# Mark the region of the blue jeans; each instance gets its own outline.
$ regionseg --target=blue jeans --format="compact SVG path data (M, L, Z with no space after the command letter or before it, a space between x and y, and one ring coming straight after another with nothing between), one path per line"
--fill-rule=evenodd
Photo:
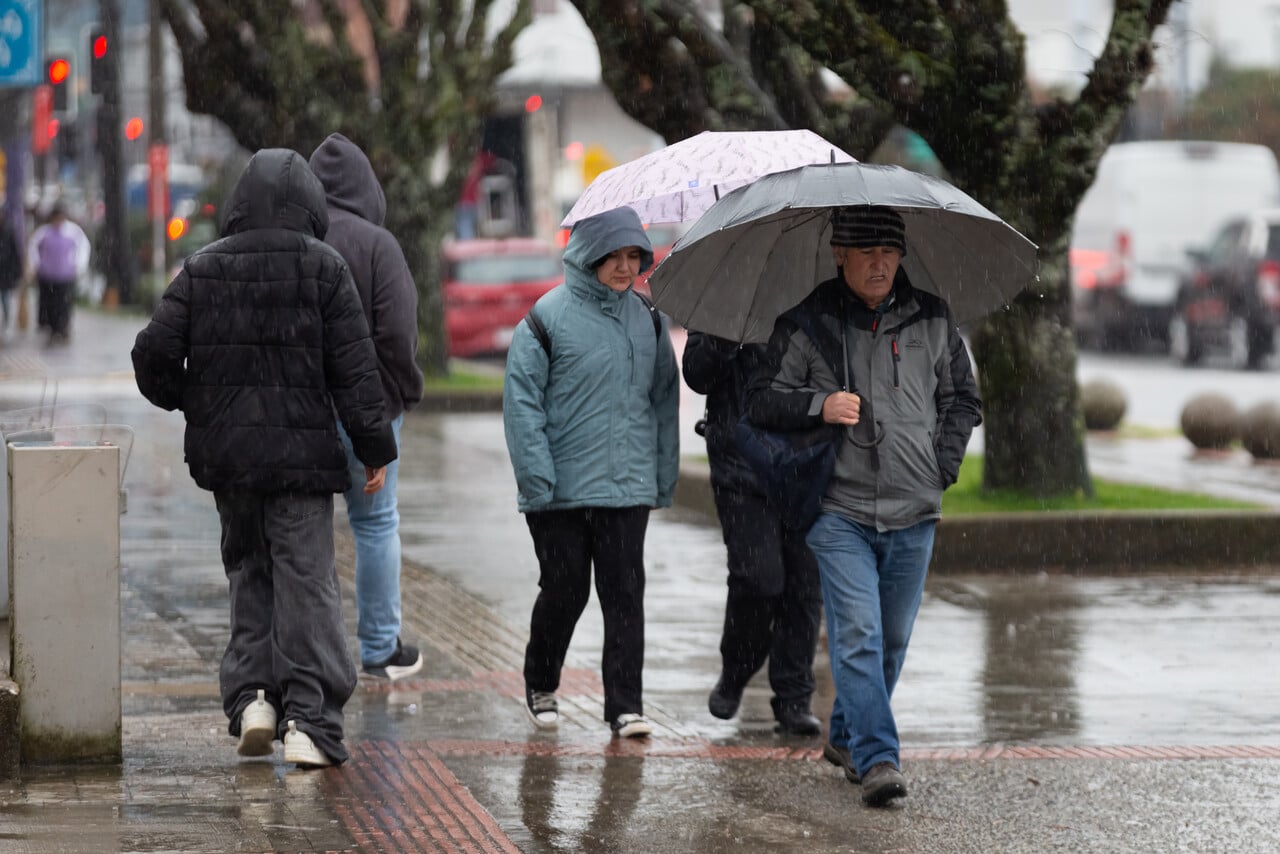
M835 745L848 748L859 775L865 775L875 764L887 761L899 767L899 740L890 702L901 669L922 596L937 523L931 520L900 530L883 532L832 513L822 513L805 538L818 562L826 618L830 661L836 693L828 739Z
M400 591L401 547L396 489L399 458L387 465L384 488L370 496L362 492L366 481L365 466L354 454L349 437L339 422L338 430L347 454L352 486L344 493L348 519L355 543L356 565L357 634L362 665L373 665L383 663L394 653L401 626L401 596ZM399 452L402 414L391 422Z

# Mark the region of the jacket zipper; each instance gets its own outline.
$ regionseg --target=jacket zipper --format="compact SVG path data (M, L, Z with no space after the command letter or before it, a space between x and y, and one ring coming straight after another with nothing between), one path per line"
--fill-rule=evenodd
M891 337L891 345L893 366L894 386L895 390L900 388L899 375L899 371L900 355L897 336Z

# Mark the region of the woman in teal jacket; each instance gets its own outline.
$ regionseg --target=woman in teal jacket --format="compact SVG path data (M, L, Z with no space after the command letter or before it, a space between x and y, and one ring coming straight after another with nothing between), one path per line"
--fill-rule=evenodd
M631 290L637 275L653 264L652 248L635 211L623 207L576 223L565 251L566 281L540 299L531 312L536 321L518 326L507 357L503 408L506 439L518 487L518 509L525 514L540 565L539 594L534 606L524 668L527 711L536 726L549 729L558 725L556 692L569 642L589 598L593 568L604 621L603 677L605 718L619 737L647 736L652 730L642 710L644 539L650 508L670 506L678 469L678 368L665 326L656 322L647 301Z

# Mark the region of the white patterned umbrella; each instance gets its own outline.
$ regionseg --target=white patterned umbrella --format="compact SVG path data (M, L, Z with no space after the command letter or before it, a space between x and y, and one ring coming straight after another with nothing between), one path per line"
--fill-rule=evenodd
M837 273L830 243L832 210L844 206L884 205L894 208L905 220L907 253L901 262L913 285L947 299L957 322L962 324L1004 306L1038 277L1037 247L987 208L946 181L899 167L856 163L806 166L767 176L724 197L692 226L648 280L655 304L687 328L742 342L767 342L777 317L800 301L821 282Z
M601 173L584 191L560 225L565 228L582 219L623 206L633 207L644 223L677 223L695 220L725 194L763 176L804 165L821 163L854 162L854 158L808 129L779 131L733 132L706 131Z

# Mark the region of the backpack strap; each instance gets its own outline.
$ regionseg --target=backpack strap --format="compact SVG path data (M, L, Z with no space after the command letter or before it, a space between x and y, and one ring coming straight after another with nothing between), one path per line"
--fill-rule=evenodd
M551 342L549 334L545 326L537 315L532 307L526 314L524 319L543 349L549 359L551 356ZM661 340L662 324L661 316L657 308L649 298L639 292L631 291L647 308L651 316L656 339Z
M637 291L633 290L631 291L646 307L650 313L654 328L655 338L661 340L662 326L662 322L660 314L658 310L650 298Z
M536 338L549 359L551 356L551 343L548 331L542 321L537 316L532 307L527 313L525 317L525 321Z

